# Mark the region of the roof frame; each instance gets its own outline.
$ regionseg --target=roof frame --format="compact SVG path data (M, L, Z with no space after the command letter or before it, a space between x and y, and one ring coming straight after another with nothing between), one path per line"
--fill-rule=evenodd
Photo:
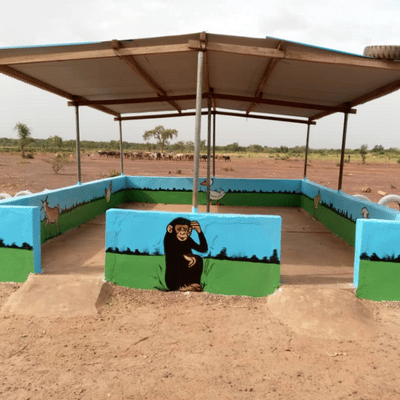
M183 36L122 41L116 40L92 44L40 47L21 49L0 49L0 72L67 99L70 106L88 106L112 115L118 119L122 119L122 114L144 113L138 109L116 106L158 103L158 110L168 112L175 110L178 114L191 109L195 101L195 94L192 89L189 94L174 94L174 88L166 90L154 75L144 68L139 58L144 56L149 60L151 56L186 54L202 51L204 55L203 99L211 98L214 112L219 108L226 109L227 101L231 110L246 112L235 114L249 116L255 111L260 113L296 116L295 112L310 121L314 121L336 112L355 113L354 107L400 89L400 74L400 63L389 60L376 59L328 50L277 39L255 39L202 33ZM270 96L266 89L275 77L280 66L284 62L302 62L318 65L365 68L365 71L387 71L395 77L391 82L382 82L379 87L368 86L367 91L358 91L358 95L328 106L315 96L315 102L297 101L296 96L288 97ZM53 62L55 66L64 61L68 62L91 61L117 58L126 64L147 86L154 93L154 97L141 94L129 97L125 94L102 98L101 86L96 89L97 100L73 93L66 87L62 88L46 82L47 76L30 75L27 67L43 64L50 68ZM229 92L213 86L222 77L215 74L216 60L210 61L213 54L231 54L239 57L252 57L266 59L265 67L252 91L246 95L232 87ZM161 105L167 102L171 109ZM298 110L308 110L307 114ZM152 107L147 107L147 113ZM162 81L166 82L166 75Z

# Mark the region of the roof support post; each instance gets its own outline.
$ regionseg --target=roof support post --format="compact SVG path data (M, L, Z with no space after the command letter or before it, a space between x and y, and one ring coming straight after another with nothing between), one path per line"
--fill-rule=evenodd
M210 198L211 170L211 122L212 124L211 116L211 112L212 100L210 96L208 99L208 120L207 141L207 199L206 212L209 213L210 211Z
M304 172L304 179L306 179L307 173L307 169L308 155L309 145L310 127L310 123L308 123L307 128L306 144L305 155Z
M344 164L344 160L346 140L347 130L348 118L348 114L347 111L344 115L344 121L343 130L342 143L341 152L340 167L339 176L338 187L338 191L341 191L342 187L343 171Z
M196 103L195 129L194 152L194 170L193 183L192 206L192 212L197 214L198 210L198 193L199 169L200 147L201 121L202 96L203 80L203 74L204 54L201 49L198 53L197 78Z
M213 177L215 177L215 164L216 166L215 157L216 136L216 114L214 111L213 118Z
M121 175L124 175L124 171L123 158L124 157L123 150L122 132L122 122L123 121L119 120L119 126L120 144L120 159Z
M77 170L77 180L78 180L77 184L80 185L81 183L81 169L80 148L80 134L79 113L79 106L75 104L75 109L76 129L76 150Z

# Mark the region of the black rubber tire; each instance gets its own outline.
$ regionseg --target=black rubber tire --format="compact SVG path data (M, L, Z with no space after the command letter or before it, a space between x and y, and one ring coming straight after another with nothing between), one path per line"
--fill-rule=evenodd
M364 52L364 56L381 59L392 60L400 60L400 46L382 45L379 45L375 46L369 46L365 47Z

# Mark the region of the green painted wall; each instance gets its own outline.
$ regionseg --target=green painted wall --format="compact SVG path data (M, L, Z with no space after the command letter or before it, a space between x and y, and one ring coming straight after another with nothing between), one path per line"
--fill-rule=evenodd
M266 296L273 293L280 286L280 265L278 264L244 262L225 260L206 259L202 279L204 280L205 290L210 293L229 295L245 295L255 297L259 297Z
M358 297L378 301L386 300L384 301L400 300L400 263L395 263L378 261L360 260L359 281L356 293Z
M165 267L164 256L141 256L112 253L106 252L105 262L107 266L105 270L105 280L112 282L118 285L134 288L147 289L166 289L165 280L164 282ZM134 270L135 274L132 274L132 270Z
M0 281L5 282L26 282L27 277L30 273L34 273L34 256L32 250L17 249L9 248L0 248L0 258L1 262L0 275Z
M280 268L279 264L275 264L244 262L226 260L204 259L203 273L201 281L204 286L204 290L210 293L230 295L244 295L256 297L266 296L272 293L279 287L280 281ZM105 279L118 285L143 289L165 289L166 285L164 280L165 268L165 256L140 256L111 253L106 252L106 272Z
M355 241L356 223L336 213L332 210L321 204L319 204L317 209L314 209L314 201L306 196L303 195L301 198L301 207L335 234L340 237L344 240L350 245L354 247L355 245Z
M301 194L285 193L253 193L226 193L223 198L219 201L221 205L244 206L271 206L294 207L300 207L301 203Z
M158 190L160 191L150 190L126 190L126 201L139 202L153 203L176 204L192 204L192 191L166 191ZM200 192L199 195L199 204L205 204L206 200L206 197L204 193Z
M247 206L279 206L300 207L301 203L301 194L283 193L227 193L218 201L222 205ZM126 197L128 201L144 202L151 203L180 204L192 204L192 192L180 191L166 191L136 190L128 190L126 193ZM199 204L206 204L206 192L199 192ZM217 201L213 201L214 205Z
M318 209L314 210L314 201L306 196L300 194L286 193L226 193L224 197L218 201L221 205L244 206L264 206L301 207L324 225L330 230L347 242L351 246L355 247L355 237L356 223L338 214L322 204L318 204ZM191 204L192 200L192 193L183 191L161 191L139 190L127 190L126 195L127 201L173 204ZM206 204L206 193L200 191L199 196L199 204ZM213 201L214 205L217 202Z
M78 226L91 220L99 215L104 214L107 209L114 207L125 202L126 200L126 194L124 190L113 194L109 203L108 204L105 198L98 199L85 204L79 205L70 211L62 213L59 217L59 222L58 224L60 232L63 233ZM57 229L54 223L46 226L46 220L41 220L41 241L42 243L51 238L57 236Z

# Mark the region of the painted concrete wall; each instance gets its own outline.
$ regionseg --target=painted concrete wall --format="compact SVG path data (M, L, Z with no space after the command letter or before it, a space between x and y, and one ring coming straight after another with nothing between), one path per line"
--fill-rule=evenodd
M400 219L400 213L393 209L371 202L366 201L344 193L330 189L307 180L303 180L301 186L302 198L301 207L318 220L334 233L343 239L349 244L354 247L355 246L356 226L356 221L360 219L372 219L395 220Z
M26 243L33 248L32 256L34 261L24 262L29 272L40 272L40 246L31 243L39 237L41 242L82 224L111 208L128 201L140 201L179 204L192 204L192 178L186 177L169 178L165 177L132 177L120 176L26 196L0 201L0 209L6 210L6 206L11 208L16 206L28 209L32 208L37 211L24 211L27 221L36 220L39 214L40 225L38 230L36 222L23 223L25 233L30 230L28 239L21 242L17 227L21 226L21 215L16 211L15 215L10 211L0 214L4 238L0 235L3 245L0 255L0 270L10 257L11 245L16 242L14 248ZM236 179L214 178L211 186L212 202L224 205L283 206L295 206L301 207L351 245L356 246L356 221L365 220L400 221L400 213L393 209L357 198L322 186L307 180L261 179ZM42 206L46 199L48 206L59 210L57 223L49 218ZM199 204L205 204L206 200L205 178L199 178ZM379 235L384 236L384 232L367 230L372 239ZM12 278L0 271L0 280L19 280ZM400 254L400 249L393 242L393 254ZM355 265L359 266L359 258L355 257ZM5 217L9 222L7 226L3 221ZM25 254L25 259L30 250L24 250ZM356 276L355 285L359 284Z
M40 210L41 230L41 243L80 225L103 213L109 208L125 202L126 199L125 195L127 182L125 177L116 177L63 188L39 193L31 195L4 200L0 203L0 208L5 205L12 206L25 206L36 207ZM47 216L43 201L47 201L50 215Z
M124 286L146 289L154 289L169 290L166 278L168 267L165 244L167 228L175 218L179 217L198 222L207 242L208 248L204 253L192 252L201 256L203 264L203 269L200 282L206 291L211 293L262 296L270 294L279 286L280 274L280 253L281 217L270 216L193 213L172 213L113 209L106 212L106 263L105 272L106 280ZM191 237L197 244L201 241L198 233L193 230Z
M247 206L300 206L301 184L301 180L294 180L274 179L270 180L262 179L239 179L213 178L210 186L211 196L211 200L213 204ZM127 177L128 185L133 190L127 195L131 201L138 201L181 204L191 204L192 200L192 196L193 182L192 178L142 177ZM205 178L199 178L199 204L206 204L206 192L207 190Z
M12 206L1 206L0 211L0 281L24 282L30 273L37 273L41 272L41 254L40 231L39 209L36 207Z
M400 300L400 221L368 220L357 220L354 272L354 284L357 288L357 296L368 299L380 301L383 300Z

